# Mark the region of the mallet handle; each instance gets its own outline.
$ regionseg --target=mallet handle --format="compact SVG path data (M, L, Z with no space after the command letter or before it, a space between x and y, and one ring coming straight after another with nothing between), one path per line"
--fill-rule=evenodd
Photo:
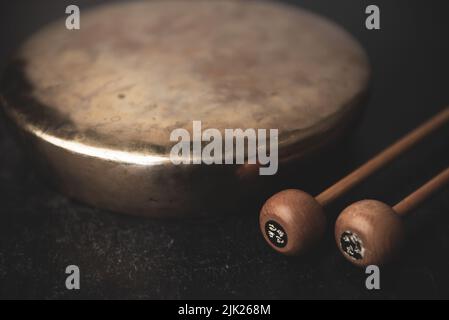
M354 171L324 191L316 197L317 201L324 206L331 202L358 184L376 171L390 162L441 126L449 120L449 107L446 107L445 109L417 128L380 153L376 156Z
M425 200L431 195L442 187L449 182L449 167L443 171L411 194L395 205L393 208L399 215L405 215Z

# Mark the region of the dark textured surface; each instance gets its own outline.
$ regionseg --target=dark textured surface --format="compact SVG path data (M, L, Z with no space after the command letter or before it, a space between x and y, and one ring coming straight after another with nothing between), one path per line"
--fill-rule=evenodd
M262 198L255 202L252 210L241 210L242 204L236 203L234 212L213 219L168 221L141 219L97 210L69 200L49 188L32 170L33 158L25 155L16 141L6 129L2 118L0 125L0 298L328 298L449 298L449 187L444 190L414 212L408 221L413 231L405 248L395 263L382 269L381 291L368 292L364 286L364 271L350 266L336 251L330 226L327 239L311 255L301 258L287 258L272 252L259 234L257 209L264 202ZM366 105L366 111L352 134L334 150L310 164L280 174L272 183L272 192L292 186L316 193L439 110L449 102L447 77L449 73L448 6L445 1L377 1L382 13L382 31L367 31L364 27L364 9L370 3L358 0L330 1L309 0L296 2L329 17L343 25L360 40L368 52L373 66L371 96ZM337 202L328 210L333 218L347 203L367 197L382 200L392 204L449 164L449 128L447 127ZM3 68L7 57L24 38L44 23L62 15L69 1L4 1L0 5L0 63ZM81 291L65 291L65 266L76 263L81 269ZM74 1L83 9L87 3L100 3L105 1Z

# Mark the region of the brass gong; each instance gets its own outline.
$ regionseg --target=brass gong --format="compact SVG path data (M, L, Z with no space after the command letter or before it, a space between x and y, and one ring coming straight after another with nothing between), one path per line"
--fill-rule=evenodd
M222 199L245 185L244 165L173 165L168 156L173 143L169 140L170 132L176 128L192 129L192 121L201 120L204 128L250 128L279 129L279 162L300 158L330 141L343 129L359 106L369 80L369 65L364 51L352 37L337 25L312 13L294 7L266 1L174 1L144 1L105 5L81 13L81 30L67 30L63 20L53 23L39 31L24 43L2 77L1 100L6 114L19 129L35 154L35 159L63 192L71 197L99 207L126 213L158 217L177 216L203 210L206 200ZM253 184L247 184L244 188L250 192Z

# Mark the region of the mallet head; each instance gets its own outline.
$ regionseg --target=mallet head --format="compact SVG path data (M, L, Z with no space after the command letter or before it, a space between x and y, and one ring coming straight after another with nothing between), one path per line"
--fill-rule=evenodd
M268 199L262 208L260 214L260 227L266 241L278 252L288 255L297 255L305 252L317 242L323 236L326 225L326 217L320 204L310 195L302 191L293 189L289 189L280 192Z
M389 206L379 201L373 200L364 200L355 203L346 208L337 219L335 229L335 238L338 246L344 257L357 266L381 265L387 262L393 258L395 253L403 241L404 235L404 230L402 221L399 215Z

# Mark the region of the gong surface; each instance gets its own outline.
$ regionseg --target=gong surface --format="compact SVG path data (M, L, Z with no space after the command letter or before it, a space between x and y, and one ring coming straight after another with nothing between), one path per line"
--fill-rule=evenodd
M6 112L21 129L31 136L32 144L65 192L81 200L118 211L155 216L154 208L163 209L185 207L203 188L192 186L196 176L202 176L198 168L173 168L168 158L171 147L170 134L176 127L192 131L192 120L200 120L204 129L248 128L279 129L280 154L291 154L292 146L301 155L328 139L331 133L344 126L357 108L368 84L369 66L365 53L355 40L337 25L313 14L294 7L263 1L174 1L151 1L106 5L81 14L81 29L68 31L63 21L58 21L44 28L29 39L21 48L3 78L2 99ZM141 194L130 189L137 183L144 189ZM182 191L184 200L170 194Z

